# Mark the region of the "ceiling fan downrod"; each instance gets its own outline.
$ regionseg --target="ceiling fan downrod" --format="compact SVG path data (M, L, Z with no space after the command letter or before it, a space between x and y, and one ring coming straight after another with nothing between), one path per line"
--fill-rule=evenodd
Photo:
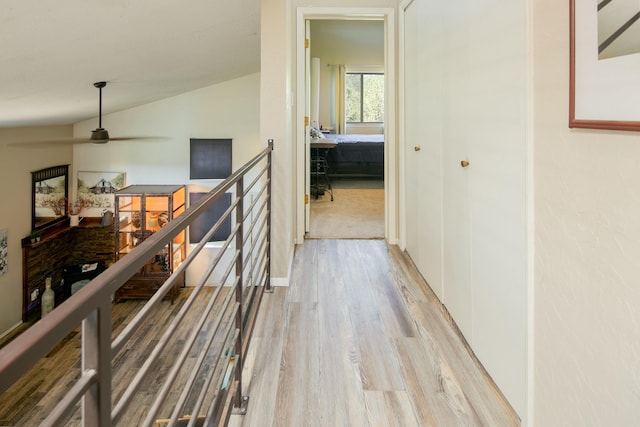
M109 138L108 132L102 126L102 90L106 85L106 81L103 81L94 83L94 87L99 88L99 127L92 131L91 140L98 142L107 142Z

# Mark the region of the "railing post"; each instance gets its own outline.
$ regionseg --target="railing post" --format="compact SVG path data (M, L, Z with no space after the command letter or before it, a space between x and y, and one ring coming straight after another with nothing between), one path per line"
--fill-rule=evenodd
M101 304L88 316L82 322L82 354L81 371L93 370L97 371L97 381L89 389L82 399L82 418L84 427L94 426L105 427L111 425L111 335L112 331L111 318L111 301L106 304Z
M238 331L238 337L235 348L235 380L238 384L235 397L235 406L241 414L246 413L246 409L247 399L243 396L242 377L243 365L244 361L243 348L244 333L243 322L244 305L243 304L243 294L244 282L243 278L244 240L243 226L244 220L244 179L242 176L236 185L236 196L238 200L236 207L236 222L238 229L236 236L236 251L237 255L235 272L238 279L236 290L236 302L239 308L236 315L236 328Z
M268 143L270 149L267 155L267 162L268 166L267 171L267 222L266 249L267 262L266 265L266 277L265 292L272 292L271 279L270 281L271 271L271 211L272 199L271 195L272 185L272 155L274 140L269 138Z

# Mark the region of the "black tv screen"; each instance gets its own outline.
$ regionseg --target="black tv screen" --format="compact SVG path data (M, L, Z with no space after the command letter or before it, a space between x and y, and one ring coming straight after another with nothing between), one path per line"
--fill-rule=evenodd
M189 239L190 243L197 243L201 241L205 235L222 216L227 209L231 206L231 193L225 193L189 226ZM230 234L231 230L231 218L232 214L225 219L223 223L209 240L210 242L226 240ZM191 192L189 195L189 201L190 205L194 204L201 198L207 194L203 192Z
M232 139L200 139L192 138L190 141L190 179L224 179L231 175L232 171Z

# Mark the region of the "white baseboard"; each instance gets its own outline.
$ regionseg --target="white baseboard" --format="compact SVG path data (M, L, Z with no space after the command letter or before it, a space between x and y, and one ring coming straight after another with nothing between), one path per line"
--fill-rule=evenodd
M3 333L0 335L0 339L1 339L10 334L24 322L21 321L11 327Z
M271 286L274 287L288 287L289 285L289 278L287 277L281 277L277 278L275 277L271 277L270 282L271 280Z
M295 255L295 245L293 245L290 252L289 257L289 265L287 271L287 277L275 277L271 276L270 281L272 287L288 287L290 282L290 278L292 273L294 257Z

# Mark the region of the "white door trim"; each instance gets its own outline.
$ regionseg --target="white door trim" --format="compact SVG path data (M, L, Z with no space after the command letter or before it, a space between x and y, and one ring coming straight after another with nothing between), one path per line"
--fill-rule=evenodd
M310 19L382 19L385 23L385 128L385 163L384 167L385 197L385 237L390 244L397 244L399 238L398 215L399 208L397 126L396 122L397 101L396 56L395 48L396 40L395 9L391 8L301 7L297 9L296 24L295 62L293 71L296 78L296 105L294 116L292 133L295 141L294 168L296 176L296 193L295 197L296 215L296 243L303 243L305 233L305 186L307 181L305 171L306 144L298 142L305 141L304 113L305 97L305 77L304 50L305 20Z

